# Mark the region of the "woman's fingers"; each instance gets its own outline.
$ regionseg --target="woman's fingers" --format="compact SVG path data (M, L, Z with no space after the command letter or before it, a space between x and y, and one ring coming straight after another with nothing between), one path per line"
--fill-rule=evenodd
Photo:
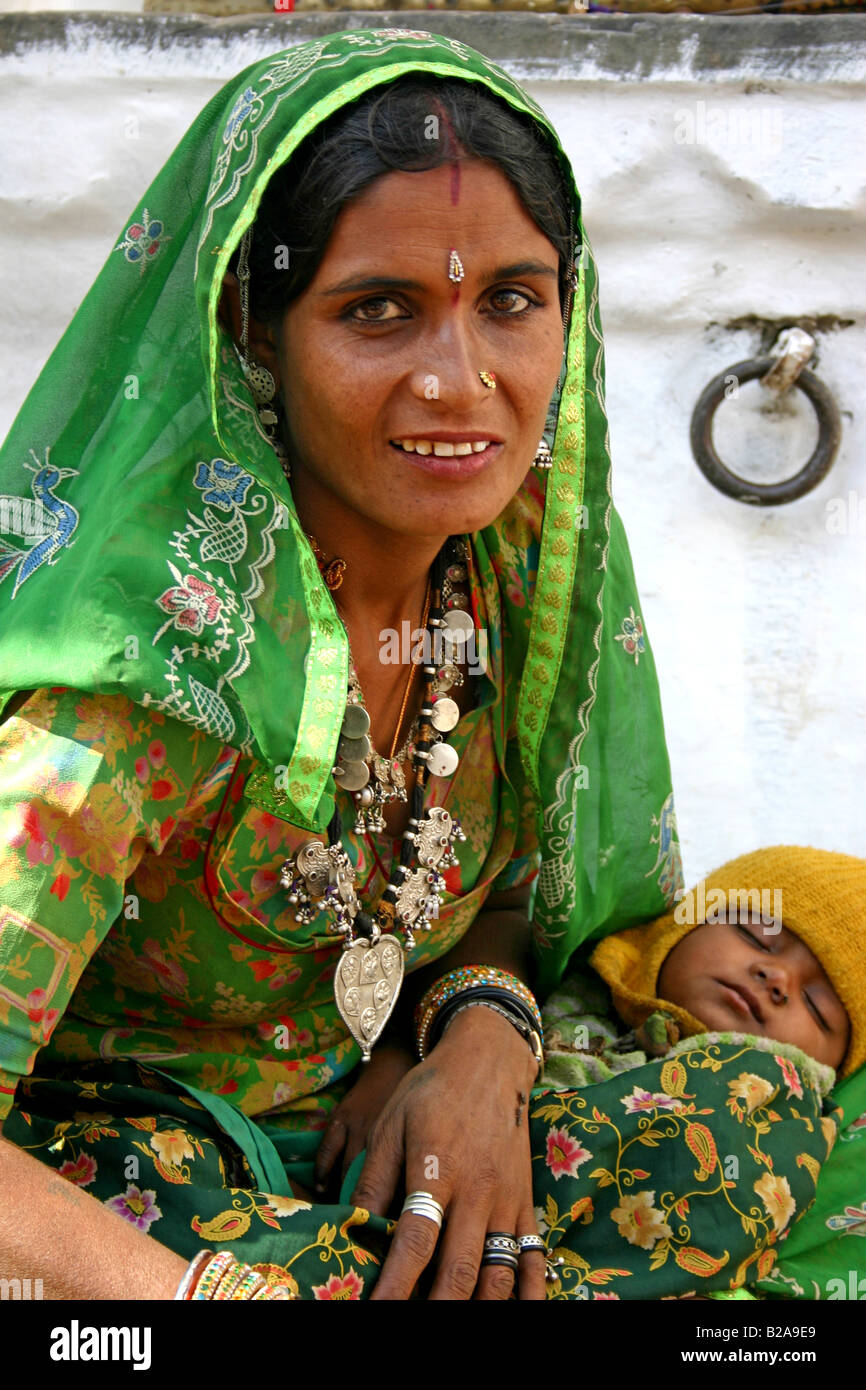
M367 1157L351 1198L352 1202L376 1215L385 1216L391 1203L402 1172L404 1159L403 1152L402 1126L397 1122L386 1120L378 1123L369 1139Z
M486 1235L491 1228L489 1214L493 1198L491 1187L485 1186L471 1191L461 1199L455 1198L441 1242L436 1278L429 1296L432 1301L466 1301L472 1299L477 1290ZM489 1286L497 1291L493 1297L508 1297L513 1283L513 1276L507 1280L502 1277L508 1270L499 1270Z
M346 1145L347 1128L344 1122L336 1116L330 1121L319 1146L314 1162L314 1179L317 1192L323 1192L327 1187L327 1183L335 1163Z
M366 1145L367 1139L365 1130L359 1126L350 1126L348 1136L343 1154L341 1170L341 1179L344 1180L353 1162Z
M398 1222L384 1266L371 1296L372 1300L405 1300L409 1298L424 1270L434 1257L439 1237L439 1227L432 1219L411 1213L404 1213Z
M520 1254L518 1276L518 1296L521 1301L544 1301L546 1297L546 1257L544 1249L531 1249ZM531 1206L526 1208L518 1220L516 1233L518 1237L537 1234L537 1226L534 1210Z

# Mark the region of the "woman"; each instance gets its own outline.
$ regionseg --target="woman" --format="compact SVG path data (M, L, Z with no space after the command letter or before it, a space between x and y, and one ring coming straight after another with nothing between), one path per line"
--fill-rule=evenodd
M144 1297L263 1296L261 1280L307 1297L408 1297L424 1273L431 1298L544 1294L544 1260L535 1237L526 1100L537 1073L534 988L547 992L580 942L660 913L680 883L670 783L653 663L642 630L626 542L611 499L596 274L569 165L543 113L496 67L461 43L414 31L385 30L332 37L278 54L245 71L211 100L145 196L14 425L0 459L5 529L0 537L2 822L2 1179L21 1201L0 1232L4 1262L40 1275L53 1296L112 1297L128 1269ZM185 1270L202 1247L230 1245L241 1263ZM412 1010L418 1003L424 1062L414 1064Z

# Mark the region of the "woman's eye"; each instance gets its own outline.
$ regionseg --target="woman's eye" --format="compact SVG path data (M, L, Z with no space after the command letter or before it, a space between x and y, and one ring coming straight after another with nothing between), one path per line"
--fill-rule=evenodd
M349 316L357 322L370 323L388 322L405 315L399 313L400 307L392 299L382 297L367 300L350 310ZM390 307L394 312L385 312Z
M525 312L530 308L535 306L534 302L526 295L521 292L511 289L495 290L490 297L490 302L496 312L509 316L517 316ZM497 307L494 301L498 300L507 302ZM522 306L514 307L514 301L522 301Z

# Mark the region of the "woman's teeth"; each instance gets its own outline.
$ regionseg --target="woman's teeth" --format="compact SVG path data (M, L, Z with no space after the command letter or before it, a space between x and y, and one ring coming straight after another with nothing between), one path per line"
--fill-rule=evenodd
M407 452L413 452L423 455L433 454L440 457L464 456L473 453L483 452L490 445L490 441L483 441L455 443L416 439L407 439L391 441Z

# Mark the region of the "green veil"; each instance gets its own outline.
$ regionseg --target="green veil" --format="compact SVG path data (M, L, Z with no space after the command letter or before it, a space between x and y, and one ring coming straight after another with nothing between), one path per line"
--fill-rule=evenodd
M563 369L549 419L553 466L548 475L533 594L510 594L502 570L508 512L472 539L499 581L508 708L502 727L518 729L506 753L508 777L536 809L541 858L534 913L542 989L551 988L582 941L660 914L680 885L680 861L656 675L640 612L624 529L612 504L597 274L570 165L544 113L501 69L458 41L414 30L386 29L336 35L281 51L247 68L211 98L132 213L90 291L30 393L0 453L0 713L14 691L61 684L89 692L122 693L258 759L244 793L255 805L314 832L323 832L334 806L331 770L344 708L348 658L346 637L297 518L288 484L261 427L233 346L216 318L223 275L269 179L319 123L378 84L418 71L479 83L535 120L555 150L573 198L578 274Z

